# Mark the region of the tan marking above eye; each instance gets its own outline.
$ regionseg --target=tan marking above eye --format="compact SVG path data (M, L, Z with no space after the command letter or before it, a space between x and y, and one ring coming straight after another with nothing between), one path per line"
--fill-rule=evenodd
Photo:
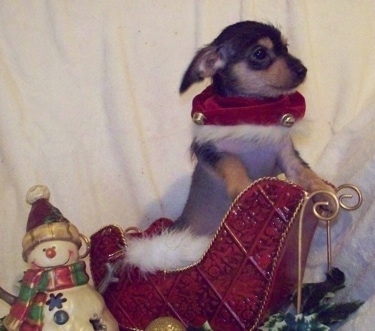
M273 46L273 43L271 39L267 37L266 37L259 39L258 44L265 47L269 50L272 50Z

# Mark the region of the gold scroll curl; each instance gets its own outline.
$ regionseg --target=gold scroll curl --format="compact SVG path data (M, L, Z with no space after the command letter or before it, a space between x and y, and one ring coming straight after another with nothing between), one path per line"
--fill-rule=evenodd
M327 238L327 258L328 272L332 271L332 260L331 237L331 222L335 220L337 217L341 208L348 211L353 211L357 209L361 206L363 199L361 192L356 186L349 184L344 184L336 188L336 193L324 190L315 191L307 195L301 209L298 228L298 262L297 266L298 270L297 299L297 314L301 313L302 289L303 274L302 265L302 253L303 231L303 220L306 214L306 208L311 205L310 202L313 203L312 208L313 214L318 220L326 222ZM316 201L317 196L319 196L319 200ZM325 197L327 199L321 199Z

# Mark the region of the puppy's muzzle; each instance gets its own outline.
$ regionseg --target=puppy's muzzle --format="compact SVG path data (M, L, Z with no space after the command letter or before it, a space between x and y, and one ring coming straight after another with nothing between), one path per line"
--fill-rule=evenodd
M289 68L293 73L294 74L296 79L298 82L302 82L305 78L307 73L307 68L303 65L301 61L295 58L291 57L287 62Z

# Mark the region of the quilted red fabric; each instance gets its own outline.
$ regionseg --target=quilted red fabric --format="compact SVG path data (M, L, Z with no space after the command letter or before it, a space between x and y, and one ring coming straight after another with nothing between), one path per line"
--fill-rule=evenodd
M118 273L119 282L111 284L104 294L106 304L119 323L122 330L144 330L151 321L162 316L170 316L178 319L186 326L200 327L207 320L215 331L255 330L268 314L275 312L288 301L296 286L297 276L297 216L306 193L299 187L288 182L274 178L265 178L256 182L240 195L230 208L210 246L199 262L182 270L170 271L160 271L154 274L142 275L137 268L123 269ZM126 235L120 227L111 225L92 235L91 268L94 282L97 286L106 274L105 263L119 261L126 252ZM309 219L304 225L304 262L317 223L317 219ZM162 219L155 222L151 229L140 235L155 235L170 224L170 220Z

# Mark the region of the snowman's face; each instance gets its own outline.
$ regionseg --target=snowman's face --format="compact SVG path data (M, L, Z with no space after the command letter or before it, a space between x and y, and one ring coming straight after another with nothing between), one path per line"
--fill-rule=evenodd
M34 268L47 268L68 265L75 262L79 259L78 247L72 242L59 240L50 240L52 241L43 242L34 247L32 251L28 254L27 258L27 262Z

